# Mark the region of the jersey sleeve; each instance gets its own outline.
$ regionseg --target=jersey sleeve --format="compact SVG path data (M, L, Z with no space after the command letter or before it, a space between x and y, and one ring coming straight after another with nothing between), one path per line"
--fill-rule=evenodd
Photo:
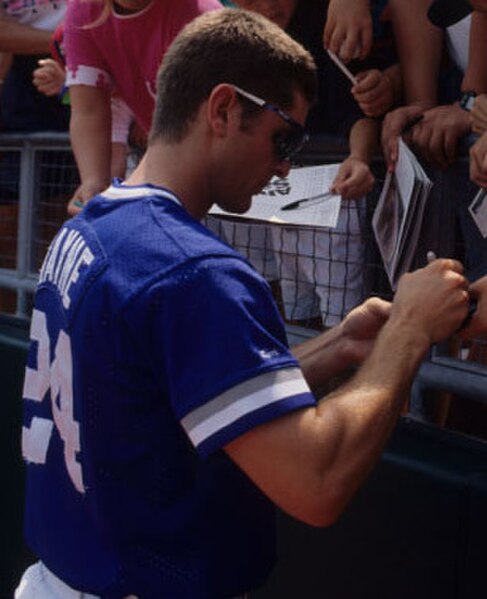
M113 83L109 68L99 51L98 47L94 40L94 30L98 35L104 36L96 24L102 15L103 3L93 2L85 2L81 0L70 0L66 14L64 26L64 41L66 52L66 86L77 85L85 85L112 89Z
M283 324L267 283L243 259L219 257L195 261L154 286L150 294L150 305L137 309L150 316L150 323L138 323L151 329L149 346L153 361L152 370L158 373L160 387L165 390L174 412L197 451L205 457L254 427L289 412L316 403L296 360L288 348Z

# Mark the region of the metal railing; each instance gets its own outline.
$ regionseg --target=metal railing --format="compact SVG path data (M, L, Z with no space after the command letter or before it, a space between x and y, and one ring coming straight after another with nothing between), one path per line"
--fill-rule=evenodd
M29 318L40 265L49 243L66 216L67 201L78 184L77 171L67 134L0 135L0 312L10 312L21 318ZM313 278L321 269L330 272L336 267L337 259L330 250L326 257L316 251L310 257L293 254L293 246L274 243L269 249L250 224L238 230L234 222L229 229L227 222L226 240L251 259L257 254L263 265L271 262L261 261L263 248L278 254L278 265L291 260L308 260L309 266L305 281L299 280L299 268L293 271L294 281L287 281L283 268L275 270L269 278L287 324L289 337L293 342L303 340L342 318L354 304L347 301L347 276L339 281L325 278L325 283ZM466 361L439 348L422 366L413 389L410 416L449 427L445 411L460 401L473 402L477 406L487 406L487 367L480 361ZM372 233L371 220L384 167L379 157L372 165L379 183L364 205L364 217L359 234L363 254L359 258L341 257L344 266L355 268L359 265L363 271L356 304L370 294L389 299L392 295ZM425 256L425 247L434 249L438 255L450 255L461 247L453 222L451 201L440 197L432 206L435 216L431 221L435 229L425 233L424 246L417 254ZM293 313L286 308L286 282L300 291L308 289L319 296L321 303L321 321L293 317ZM302 157L302 164L332 163L341 161L346 154L346 147L332 139L322 138L314 141ZM319 235L347 241L348 231L324 233L322 229L310 243L316 249ZM475 435L487 439L487 408L484 415L485 435L476 431ZM329 297L338 298L333 312ZM297 295L293 303L299 306L303 296ZM440 398L430 399L433 392L442 394ZM441 190L450 188L443 180ZM259 237L257 248L251 245ZM443 413L438 416L438 403ZM282 236L282 227L275 228Z
M35 290L38 270L44 253L50 240L66 215L66 202L77 185L77 173L70 147L68 134L59 133L9 134L0 136L0 241L4 250L0 256L0 286L5 290L15 290L16 298L14 311L17 316L26 317L30 316L30 303L29 298Z

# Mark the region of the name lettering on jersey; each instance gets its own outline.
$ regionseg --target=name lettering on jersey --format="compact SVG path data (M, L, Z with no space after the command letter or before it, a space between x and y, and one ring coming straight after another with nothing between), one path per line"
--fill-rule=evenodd
M40 273L39 284L48 281L54 284L58 289L62 299L63 306L68 309L71 303L70 290L79 278L79 273L82 268L90 265L95 258L87 243L79 231L63 228L58 234L50 247Z

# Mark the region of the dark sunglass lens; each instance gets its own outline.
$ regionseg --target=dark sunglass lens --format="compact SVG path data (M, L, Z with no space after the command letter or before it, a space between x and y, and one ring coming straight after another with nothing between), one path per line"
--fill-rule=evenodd
M274 136L273 142L276 155L279 161L289 160L289 151L286 136L282 134Z
M290 160L302 149L308 138L307 133L300 131L289 131L291 132L275 135L274 142L276 154L280 161Z

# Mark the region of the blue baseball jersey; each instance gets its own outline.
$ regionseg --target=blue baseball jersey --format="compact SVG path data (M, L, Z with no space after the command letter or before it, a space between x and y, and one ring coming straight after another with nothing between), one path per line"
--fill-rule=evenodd
M53 240L41 270L31 325L31 341L24 387L23 455L27 464L26 536L29 545L50 570L74 589L117 599L133 593L140 599L228 597L248 590L264 582L275 560L274 507L222 450L226 444L255 427L315 401L286 342L284 328L268 285L246 260L191 217L171 192L150 185L131 187L115 182L107 191L93 199L81 214L66 223Z

